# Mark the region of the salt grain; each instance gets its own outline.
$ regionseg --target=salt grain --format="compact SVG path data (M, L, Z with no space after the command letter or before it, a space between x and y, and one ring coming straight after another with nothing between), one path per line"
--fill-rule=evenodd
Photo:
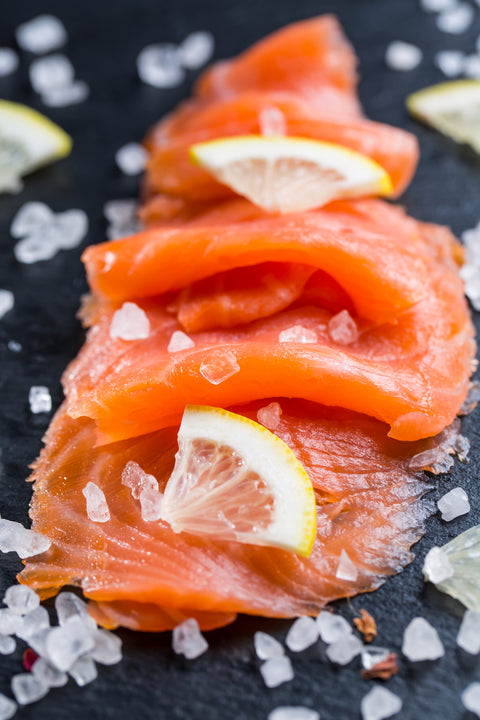
M354 658L360 654L363 648L363 643L358 637L352 634L347 634L328 646L326 653L328 659L332 662L343 666L349 664Z
M22 24L17 28L15 33L18 44L23 50L38 54L46 53L56 49L64 45L67 41L67 34L64 26L59 19L51 15L44 14Z
M208 647L208 643L199 630L198 622L194 619L190 618L174 628L172 634L172 646L175 653L184 655L188 659L195 659L207 651Z
M122 226L126 224L129 224L136 219L138 208L138 202L134 199L118 199L108 201L104 206L103 211L106 218L109 222L116 226Z
M3 608L5 609L0 609L0 635L9 635L14 634L21 628L22 624L22 618L17 614L13 612L7 608Z
M93 522L104 523L110 520L110 514L104 493L96 484L90 481L83 489L82 493L86 499L86 510L88 518Z
M95 663L91 657L87 655L78 659L69 670L69 674L81 688L82 687L94 681L98 676L98 674Z
M80 209L71 209L64 212L56 214L52 223L43 234L44 238L49 233L59 249L71 249L78 246L87 233L89 224L88 217L84 211Z
M433 547L427 554L424 561L423 570L425 577L425 579L433 583L439 583L453 576L453 569L450 563L447 555L441 547Z
M55 608L60 626L63 625L73 617L79 616L84 618L88 616L87 604L83 600L73 593L68 591L62 592L55 597Z
M46 413L50 412L52 408L52 401L49 389L44 386L32 386L29 391L29 400L30 410L33 414Z
M3 601L11 611L19 615L26 615L39 607L40 599L36 592L24 585L12 585L6 590Z
M468 496L464 489L460 487L456 487L448 492L437 502L437 506L441 513L443 520L448 522L462 515L467 514L470 510L470 505Z
M57 252L58 248L55 242L48 238L44 238L38 235L34 235L25 238L17 243L14 248L14 254L17 261L23 264L29 264L49 260L53 258Z
M437 17L437 25L438 29L444 32L454 34L460 34L466 31L470 26L474 19L474 11L472 7L464 2L462 3L454 4L452 7L445 10Z
M466 687L462 693L461 698L463 704L465 708L479 717L480 717L480 682L473 682Z
M14 296L12 292L8 290L4 289L0 289L0 319L4 317L9 311L13 309L14 305Z
M391 653L390 649L373 646L369 646L362 650L361 654L361 658L362 666L366 671L370 670L379 663L384 661L388 658Z
M316 621L320 637L325 644L330 644L336 642L345 636L353 633L351 625L341 616L327 611L322 611L317 617Z
M282 706L273 710L268 716L268 720L320 720L320 716L319 713L309 708L298 706Z
M0 47L0 77L4 77L9 75L16 71L18 67L19 63L19 59L17 53L13 49L6 47Z
M11 688L17 702L21 705L27 705L37 701L44 697L48 694L49 688L47 686L31 673L24 673L13 676L11 683Z
M361 705L361 712L363 720L384 720L398 713L402 707L402 701L398 696L387 689L380 686L376 686L362 698Z
M177 352L194 347L195 343L188 335L181 331L174 331L171 337L167 348L168 352L173 353Z
M22 559L42 553L49 549L51 545L51 540L45 536L27 529L19 523L2 519L0 519L0 552L16 552Z
M130 302L125 302L121 308L114 313L110 327L110 337L113 339L120 339L126 341L130 341L144 339L148 337L150 333L150 322L144 310L134 303Z
M141 516L145 522L154 522L159 520L162 515L162 508L163 494L158 491L158 489L154 489L146 488L140 492Z
M438 659L444 655L444 649L437 632L423 617L415 617L409 624L404 632L402 648L403 654L412 662L432 660Z
M93 660L98 663L105 665L114 665L121 661L122 657L122 641L120 637L104 629L99 629L94 632L93 637L95 644L93 649L90 654Z
M457 0L420 0L420 5L423 10L427 12L440 12L456 4Z
M68 681L68 675L64 672L59 670L52 665L44 658L41 657L37 659L32 668L32 674L37 678L45 685L50 688L55 687L63 687Z
M285 643L292 652L300 652L306 649L316 643L318 639L318 628L314 619L310 617L300 617L294 621L287 634Z
M17 706L15 702L0 692L0 720L9 720L15 715L17 710Z
M385 56L385 63L392 69L402 71L411 71L419 65L423 56L422 51L417 46L401 41L393 41L387 48Z
M171 44L158 44L148 46L141 51L137 59L137 69L140 79L145 83L153 86L157 88L170 88L179 85L185 77L185 73L181 66L181 55L175 45Z
M195 70L201 67L209 61L213 54L214 48L214 39L211 33L204 31L196 31L187 36L178 48L178 55L180 63L186 68Z
M214 385L220 384L239 372L240 368L237 362L235 354L231 351L219 351L213 356L211 360L202 362L200 368L200 374L210 383Z
M44 607L40 606L27 614L22 619L22 626L16 631L16 636L26 641L32 636L44 629L50 627L50 622L48 612Z
M257 421L273 432L276 430L280 422L282 411L280 404L277 402L272 402L257 411Z
M73 81L74 75L74 69L67 57L61 54L56 54L46 57L40 58L32 62L29 68L29 76L31 85L34 91L40 94L68 86Z
M136 175L140 173L145 169L148 157L148 153L142 145L132 142L123 146L116 152L115 157L116 164L123 173L127 175Z
M122 472L121 483L130 488L133 498L138 500L144 490L149 490L158 491L158 482L154 476L144 472L138 463L131 461L129 461Z
M8 655L14 652L16 648L16 642L14 638L7 635L0 635L0 655Z
M39 656L46 656L47 652L47 641L52 631L52 628L44 628L28 638L28 643L31 649Z
M445 76L450 78L459 76L463 71L465 56L464 52L453 50L439 51L435 56L434 61L437 66Z
M20 238L28 235L33 232L42 228L52 222L54 218L54 213L45 203L34 201L26 203L22 206L13 219L10 229L11 235L16 238Z
M46 638L46 659L59 670L68 672L79 658L93 650L95 643L91 630L91 626L83 618L77 617L73 617L63 625L50 630Z
M260 666L260 672L263 678L265 685L270 688L276 687L286 682L291 681L294 677L294 671L290 659L286 656L270 658Z
M476 655L480 653L480 612L473 611L467 609L464 614L457 636L457 644L467 652L473 655Z
M22 349L22 345L16 341L14 340L9 340L7 344L8 349L13 352L17 353L21 351Z
M335 343L346 346L358 341L359 333L356 323L347 310L343 310L332 317L328 323L328 332L330 337Z
M266 660L284 655L284 649L281 643L269 634L258 630L254 635L254 646L257 657L262 660Z
M354 582L358 576L358 570L354 563L351 560L346 552L342 549L336 572L336 576L338 579L350 582Z
M89 97L90 89L87 83L81 80L77 80L66 86L54 88L52 88L42 94L41 99L44 104L49 107L66 107L84 102Z
M316 332L300 325L295 325L280 332L279 337L279 342L316 343L318 339Z
M463 71L465 75L469 78L476 79L480 79L480 54L475 54L466 57L464 63Z
M287 133L287 126L286 119L282 111L278 108L272 106L262 109L259 115L259 122L260 134L266 137L284 137Z

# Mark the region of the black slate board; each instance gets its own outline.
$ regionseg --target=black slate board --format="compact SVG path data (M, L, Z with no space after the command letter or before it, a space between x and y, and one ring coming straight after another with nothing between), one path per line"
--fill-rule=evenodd
M25 266L14 261L9 226L18 208L28 200L43 200L58 211L78 206L88 212L91 228L84 245L104 240L103 203L110 198L136 196L138 181L121 176L113 164L114 152L124 143L142 138L146 128L188 94L193 73L181 87L163 92L143 85L136 79L135 60L139 50L153 41L180 41L192 30L207 29L215 33L217 58L231 56L274 29L291 21L330 11L337 12L360 58L360 95L367 114L374 119L400 125L418 134L423 155L415 180L401 201L419 218L451 225L457 233L479 221L480 161L473 154L409 120L403 103L407 93L442 79L431 58L442 48L459 48L472 53L480 27L480 10L474 26L460 37L439 33L433 16L422 13L416 0L293 0L179 1L134 0L65 2L61 0L24 0L1 5L0 46L14 44L14 27L41 12L50 12L62 18L71 37L65 51L74 64L78 78L91 84L91 97L84 104L47 113L74 137L73 156L30 177L21 196L0 195L0 287L14 290L16 306L0 323L0 444L3 468L0 475L0 512L5 517L26 523L30 488L24 481L29 465L38 454L49 417L30 415L27 392L32 384L47 384L52 390L55 406L61 402L60 374L83 342L83 333L74 315L86 286L79 257L81 249L62 252L49 262ZM281 704L310 706L320 711L322 720L360 719L360 699L374 684L360 679L358 660L342 670L330 666L320 647L294 657L295 680L272 691L264 687L252 649L253 632L261 628L283 638L290 623L242 617L232 627L209 633L210 652L193 663L182 662L170 650L170 634L150 635L121 631L126 659L113 668L99 667L99 680L82 690L72 682L35 705L20 710L18 718L41 720L96 718L188 719L264 720L270 710ZM429 521L427 536L415 546L416 562L373 594L352 600L353 608L365 607L378 619L378 643L399 652L403 629L414 615L424 615L438 630L447 652L444 659L414 668L402 658L401 671L387 686L402 697L405 706L398 717L407 720L470 719L458 697L469 681L480 678L480 662L459 652L454 643L462 608L422 583L422 557L433 544L442 544L480 520L480 492L477 486L480 463L479 411L464 420L464 432L472 441L471 462L439 480L431 498L435 500L448 489L461 484L470 493L472 513L447 525L436 516ZM386 45L396 38L416 43L426 51L422 65L412 73L396 73L387 69L383 61ZM22 53L21 71L0 81L0 97L23 102L46 111L29 87L26 70L30 58ZM9 693L9 678L20 669L21 651L0 659L0 691ZM21 564L10 555L0 558L0 592L11 583ZM351 620L353 613L347 602L338 604L337 610ZM18 354L7 348L9 339L22 343Z

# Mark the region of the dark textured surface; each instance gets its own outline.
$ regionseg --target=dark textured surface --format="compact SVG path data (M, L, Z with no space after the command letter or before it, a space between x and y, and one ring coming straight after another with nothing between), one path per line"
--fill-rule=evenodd
M261 4L258 0L175 0L122 0L118 3L96 0L68 3L61 0L24 0L1 5L0 46L12 44L14 27L40 12L52 12L64 20L71 38L65 52L73 62L78 77L91 84L91 98L84 104L48 113L74 137L73 156L28 178L24 192L18 196L0 195L0 286L15 291L16 307L0 323L0 440L3 468L0 478L0 511L4 517L26 522L30 488L24 481L29 465L38 453L49 418L28 413L28 391L32 383L50 386L56 406L61 401L60 374L82 344L83 334L74 316L85 285L79 250L64 251L48 262L25 267L15 262L8 228L17 209L28 200L43 200L59 211L74 207L86 209L92 226L86 244L104 240L103 204L108 198L136 196L137 181L122 177L112 162L115 150L127 141L140 139L148 126L188 94L193 75L179 88L163 92L140 84L135 77L135 59L140 49L154 41L181 41L190 30L210 29L216 37L216 58L233 55L266 33L290 21L328 11L337 12L360 57L360 95L368 116L411 129L421 139L422 159L416 178L403 200L411 213L421 218L451 225L457 233L479 221L480 162L475 156L407 118L403 100L410 91L441 79L431 60L438 49L449 47L472 51L480 28L480 16L472 29L460 37L444 35L436 29L434 17L420 12L417 0L270 0ZM73 684L53 692L44 700L18 712L26 720L105 718L183 719L262 720L279 704L304 704L320 711L322 720L360 719L360 699L374 684L360 679L358 660L342 670L330 666L320 648L293 657L295 680L272 691L264 687L252 649L253 631L262 628L283 638L289 623L242 618L230 628L210 633L211 651L193 663L186 663L171 654L169 633L156 636L122 632L126 660L114 668L99 667L99 680L82 690ZM415 548L417 558L412 565L373 594L353 600L352 607L367 607L379 622L378 644L399 652L403 629L414 615L423 615L437 628L447 651L443 659L420 668L401 660L401 671L387 686L401 695L405 706L398 717L408 720L468 720L458 697L467 683L480 677L480 662L459 652L454 643L462 609L423 584L421 566L426 551L480 521L478 484L480 461L479 411L464 420L464 432L472 441L472 462L441 478L432 498L459 484L468 489L473 512L446 525L436 516L429 523L427 536ZM395 38L411 41L424 47L425 57L419 69L409 73L393 73L382 62L387 43ZM21 71L0 81L0 97L21 101L43 109L27 83L28 58L23 55ZM14 656L0 657L0 691L9 692L9 678L20 669L20 650ZM0 591L12 582L21 564L11 556L0 557ZM6 347L9 339L22 343L22 350L16 354ZM337 609L350 620L353 612L346 602Z

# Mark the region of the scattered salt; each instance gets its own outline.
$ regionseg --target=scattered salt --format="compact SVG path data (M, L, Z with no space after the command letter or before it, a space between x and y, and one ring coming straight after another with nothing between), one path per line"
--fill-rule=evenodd
M14 638L7 635L0 635L0 655L8 655L14 652L16 648L16 642Z
M138 500L144 490L149 490L158 491L158 483L155 477L144 472L138 463L131 461L129 461L122 472L121 483L130 488L133 498Z
M353 582L357 579L358 575L358 570L354 563L351 560L346 552L342 549L336 572L336 576L338 579Z
M444 32L454 34L460 34L466 31L470 26L474 19L474 9L468 4L463 2L461 3L457 3L441 12L441 13L437 18L437 25L438 29Z
M45 203L34 201L26 203L22 206L13 219L10 229L11 235L16 238L20 238L29 235L30 233L40 229L52 222L55 216L51 209Z
M208 647L208 643L202 634L199 629L198 623L195 619L190 618L180 624L173 629L172 638L172 645L173 649L176 654L182 654L188 659L195 659L207 651Z
M98 663L105 665L114 665L121 661L122 657L122 641L120 637L104 629L97 629L93 634L93 638L95 643L94 647L90 654L93 660Z
M415 662L438 659L444 655L444 649L437 632L423 617L415 617L408 625L404 631L402 649L403 654L412 662Z
M27 529L19 523L3 519L0 519L0 552L16 552L22 559L42 553L49 549L51 542L49 538L33 531Z
M361 653L361 657L362 667L366 670L370 670L377 664L387 659L391 653L389 649L380 647L372 646L368 646L363 649Z
M94 681L98 676L98 674L95 663L90 656L87 655L78 659L69 670L69 674L81 688L82 687Z
M300 652L304 650L317 642L318 638L318 628L314 619L310 617L300 617L294 621L287 634L285 643L292 652Z
M288 342L311 343L316 343L318 339L316 332L300 325L295 325L280 332L279 337L279 342Z
M387 689L380 686L375 686L362 698L361 705L361 712L363 720L384 720L398 713L402 707L402 701L399 696Z
M211 33L204 31L197 31L188 35L178 47L178 55L180 64L185 68L194 70L199 68L209 61L213 54L214 48L214 39Z
M320 716L319 713L309 708L298 706L282 706L273 710L268 716L268 720L320 720Z
M52 401L49 389L44 386L32 386L29 391L29 400L30 410L33 414L46 413L50 412L52 408Z
M352 627L342 616L326 611L322 611L317 617L316 621L320 637L325 644L330 644L336 642L347 635L352 634Z
M15 715L17 710L17 706L15 702L6 696L2 693L0 693L0 720L9 720Z
M272 402L257 411L257 421L270 430L275 431L279 425L282 412L281 405L277 402Z
M425 577L425 579L433 583L439 583L453 576L453 569L450 563L447 555L441 547L433 547L427 554L424 561L423 570Z
M200 368L200 374L210 383L214 385L220 384L239 372L240 368L237 362L235 354L231 351L218 351L211 360L202 362Z
M269 634L258 630L254 635L254 646L257 657L262 660L266 660L284 655L284 649L281 643Z
M331 318L328 323L328 332L330 337L335 343L346 346L356 342L358 340L359 334L358 328L355 321L347 310L343 310Z
M163 494L156 489L147 488L142 490L140 494L141 514L142 519L146 522L154 522L159 520L162 515L162 508Z
M61 54L55 54L34 60L29 67L29 77L33 90L39 94L68 86L73 81L74 75L74 69L67 57Z
M272 136L277 137L287 135L287 126L285 117L282 111L278 108L272 106L262 109L259 115L259 122L260 134L267 137Z
M3 608L5 609L0 609L0 635L10 635L15 634L21 628L22 624L22 618L17 614L13 612L7 608Z
M341 665L348 665L356 656L360 654L363 648L363 643L358 637L352 634L346 634L339 639L328 646L326 653L327 656L331 662Z
M473 611L467 609L464 614L457 636L457 644L467 652L473 655L476 655L480 653L480 612Z
M96 484L91 481L89 481L82 491L82 493L86 499L86 509L89 519L94 522L104 523L110 520L110 514L104 493Z
M19 615L26 615L39 607L40 599L38 595L30 588L24 585L11 585L6 591L3 600L3 601L11 611Z
M41 657L37 659L32 668L32 674L37 678L45 685L50 688L55 687L63 687L68 681L68 675L64 672L59 670L52 665L44 658Z
M467 514L470 510L470 505L468 496L464 489L460 487L456 487L448 492L437 502L437 506L442 515L442 519L448 522L462 515Z
M480 79L480 54L473 54L465 58L463 71L466 76L473 79Z
M476 715L480 718L480 682L473 682L467 686L462 693L461 698L463 704L465 708Z
M64 26L59 19L51 15L44 14L20 25L16 30L16 39L19 45L23 50L38 54L46 53L56 49L64 45L67 41L67 34Z
M68 591L59 593L55 600L55 608L60 626L63 625L71 618L77 616L84 617L88 616L87 604L83 600L73 593Z
M410 71L417 67L421 62L423 55L421 50L417 46L401 41L395 41L390 43L386 50L385 59L387 66L394 70L405 71Z
M181 66L181 54L175 45L171 44L157 44L145 47L140 53L137 59L137 69L140 79L145 83L158 88L170 88L179 85L185 77L185 73Z
M132 142L121 147L115 154L115 160L120 170L127 175L136 175L140 173L145 169L148 157L148 153L142 145Z
M89 97L90 89L87 83L81 80L76 80L69 85L62 87L51 88L42 94L41 98L43 103L50 107L65 107L83 102Z
M14 306L14 296L12 292L8 290L4 289L0 289L0 319L4 317Z
M170 339L168 346L168 352L173 353L177 352L194 347L195 343L188 335L181 331L174 331Z
M17 53L13 49L6 47L0 47L0 77L4 77L9 75L16 71L18 67L19 63L19 59Z
M294 671L290 659L286 656L279 657L274 657L267 660L261 665L260 669L265 685L270 688L276 687L286 682L291 681L294 677Z
M16 633L16 636L28 642L28 638L37 633L42 629L50 627L50 621L47 609L45 607L39 606L27 614L22 619L22 625Z
M77 616L70 619L63 625L51 629L46 637L45 647L46 653L39 653L46 656L44 657L59 670L68 672L79 658L93 650L95 643L91 630L91 626L82 618Z
M49 688L38 678L31 673L24 673L13 676L11 683L12 691L18 704L23 705L27 705L37 701L44 697L48 694Z
M454 50L444 50L446 51L441 51L436 54L434 59L435 63L445 76L450 77L458 77L463 71L465 55L463 52Z
M144 310L134 303L130 302L125 302L120 309L114 313L110 327L110 337L113 339L120 339L126 341L130 341L148 338L150 331L150 322Z
M427 12L440 12L454 5L458 0L420 0L420 4L422 9Z

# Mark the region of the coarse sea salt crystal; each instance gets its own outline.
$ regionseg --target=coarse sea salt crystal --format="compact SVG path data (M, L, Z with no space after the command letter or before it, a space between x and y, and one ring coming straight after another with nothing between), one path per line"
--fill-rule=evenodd
M6 696L2 693L0 693L0 720L9 720L16 714L17 708L17 704L12 700Z
M9 75L16 71L18 67L19 63L19 59L17 53L13 49L6 47L0 47L0 77L4 77Z
M120 339L126 341L130 341L144 339L148 337L150 333L150 322L144 310L134 303L130 302L125 302L120 309L114 313L110 327L110 337L113 339Z
M342 616L326 611L322 611L317 617L316 621L320 637L325 644L330 644L336 642L346 635L352 634L353 630L350 624Z
M282 111L279 108L273 107L267 107L262 109L259 115L259 122L260 134L266 137L274 136L275 137L285 136L287 133L287 126L285 117Z
M480 653L480 612L473 611L467 609L464 614L462 620L456 639L458 645L464 650L472 655L476 655Z
M447 555L441 547L433 547L427 554L424 561L423 570L426 579L433 583L441 582L453 576L453 569Z
M434 62L446 77L457 77L462 73L465 59L465 53L454 50L445 50L437 53L434 58Z
M27 529L19 523L3 519L0 519L0 552L17 552L20 558L24 559L44 552L51 546L51 540L45 536Z
M468 496L464 489L460 487L456 487L448 492L437 502L437 506L442 515L442 519L448 522L462 515L467 514L470 510L470 505Z
M370 670L377 664L387 659L391 651L387 648L378 647L374 646L368 646L363 649L361 653L361 657L362 667L366 670Z
M176 45L172 44L156 44L145 47L140 53L137 58L137 71L140 78L143 82L157 88L170 88L179 85L183 80L185 76L185 72L181 66L181 56Z
M65 107L83 102L88 98L90 91L88 84L81 80L76 80L70 84L65 86L52 88L42 93L41 99L44 104L50 107Z
M52 401L49 389L44 386L32 386L29 391L29 400L30 410L33 414L46 413L51 411L52 407Z
M87 604L80 598L72 592L65 591L58 594L55 600L55 608L57 615L59 624L63 625L71 618L77 616L84 617L88 616Z
M104 204L103 211L106 219L115 226L122 226L130 223L137 218L138 206L138 202L134 199L113 199Z
M256 654L259 659L265 660L284 655L284 649L281 643L277 639L266 633L258 630L254 635L254 645Z
M44 628L28 638L28 643L30 647L37 655L42 656L46 656L47 650L46 644L49 636L52 631L52 628Z
M214 385L220 384L239 372L240 368L237 362L235 354L231 351L218 351L211 360L202 362L200 368L200 374L210 383Z
M279 332L279 342L288 342L311 343L316 343L318 339L316 332L300 325L296 325Z
M461 3L457 3L443 11L437 17L437 28L443 32L454 34L460 34L466 31L470 26L474 19L474 9L468 4L463 2Z
M318 627L314 619L310 617L300 617L294 621L287 634L285 642L288 648L293 652L300 652L306 649L316 643L318 639Z
M93 660L98 663L105 665L114 665L121 661L122 657L122 641L120 637L104 629L99 629L94 632L93 637L95 644L93 649L90 654Z
M348 665L356 656L360 654L363 648L363 643L358 637L352 634L346 634L336 641L329 645L326 651L326 655L331 662L341 665Z
M22 618L18 614L14 613L8 608L2 608L0 611L0 634L4 636L14 634L21 628L22 624Z
M402 649L403 654L412 662L432 660L438 659L444 655L444 648L436 630L423 617L415 617L408 625L404 631Z
M263 678L265 685L270 688L276 687L286 682L291 681L294 677L294 673L291 661L287 656L281 656L268 659L260 666L260 672Z
M162 515L162 510L163 494L158 491L158 489L153 489L147 488L142 490L140 494L141 516L145 522L151 522L158 521Z
M13 293L9 290L4 289L0 289L0 319L4 317L14 306L14 297Z
M39 93L48 92L53 89L63 88L71 83L74 77L74 69L67 57L61 54L56 54L34 60L29 67L29 76L31 85L35 92Z
M69 671L77 660L82 656L93 650L95 643L91 629L91 625L82 618L77 616L70 619L64 625L51 629L46 637L45 650L43 654L49 662L62 671Z
M22 349L22 345L16 341L14 340L9 340L7 344L8 349L13 352L17 353L21 351Z
M272 402L257 411L257 421L272 431L276 430L280 422L282 411L280 404L277 402Z
M14 218L11 225L10 230L11 235L16 238L20 238L26 236L52 222L55 216L51 209L44 203L36 201L32 201L24 204L17 213Z
M10 636L6 635L0 635L0 655L8 655L14 652L16 648L16 642L14 638Z
M96 484L91 481L89 481L82 491L82 493L86 499L86 509L88 517L92 522L104 523L110 520L110 514L107 502L104 493Z
M404 71L411 71L419 65L422 59L423 55L422 51L417 46L401 41L393 41L387 48L385 56L385 61L388 67L395 70Z
M86 655L78 659L69 670L69 674L81 688L82 687L94 681L98 676L98 672L94 661L90 656Z
M49 260L54 257L58 250L56 242L50 238L36 234L27 237L19 241L14 248L14 254L17 261L23 264L29 264Z
M173 353L177 352L194 347L195 345L194 341L185 333L181 331L174 331L171 337L167 348L168 352Z
M39 657L33 665L31 673L36 677L45 685L50 688L55 687L63 687L68 681L68 675L64 672L59 670L49 663L45 658Z
M47 609L41 606L40 606L27 614L22 618L22 625L16 632L16 636L28 642L28 638L37 633L42 629L50 627L50 621Z
M466 57L464 62L463 73L469 78L476 79L480 79L480 54L474 54Z
M355 321L347 310L343 310L331 318L328 323L328 332L331 339L338 344L343 345L349 345L357 341L359 336L358 328Z
M420 0L420 5L422 9L427 12L440 12L456 4L457 0Z
M41 54L49 52L63 46L67 41L67 33L65 28L61 21L56 17L48 14L42 14L29 21L22 24L16 29L15 34L17 42L22 49L37 54Z
M466 687L462 693L461 697L462 703L466 709L480 717L480 682L473 682Z
M189 618L173 629L172 636L172 646L175 653L184 655L188 659L195 659L207 651L208 647L208 643L200 631L198 623L195 619Z
M54 215L51 221L38 230L38 235L35 232L30 235L31 238L37 237L40 239L47 240L53 243L57 249L71 249L78 246L88 232L88 217L84 211L80 209L71 209L64 212Z
M320 716L319 713L309 708L301 706L280 706L272 711L268 716L268 720L320 720Z
M127 175L136 175L142 172L145 168L148 158L148 154L145 148L141 145L135 142L131 142L123 146L116 152L115 157L116 164L123 173Z
M13 612L19 615L26 615L39 607L40 599L37 593L27 586L18 584L10 586L6 591L3 600L3 601L7 606Z
M342 549L336 572L336 577L339 579L351 582L353 582L357 579L358 575L358 570L354 563L351 560L346 552Z
M185 68L194 70L199 68L209 61L213 54L214 48L214 39L212 33L205 31L196 31L189 34L178 47L178 55L180 64Z
M380 686L376 686L371 690L362 698L361 705L362 720L384 720L398 713L402 707L402 700L395 694L386 688Z
M46 696L49 692L49 688L41 680L30 673L24 673L13 676L11 683L12 691L18 704L23 705L27 705L37 701Z
M145 473L138 463L129 460L122 472L121 483L130 488L133 498L138 500L144 490L158 491L158 483L155 477L152 475Z

